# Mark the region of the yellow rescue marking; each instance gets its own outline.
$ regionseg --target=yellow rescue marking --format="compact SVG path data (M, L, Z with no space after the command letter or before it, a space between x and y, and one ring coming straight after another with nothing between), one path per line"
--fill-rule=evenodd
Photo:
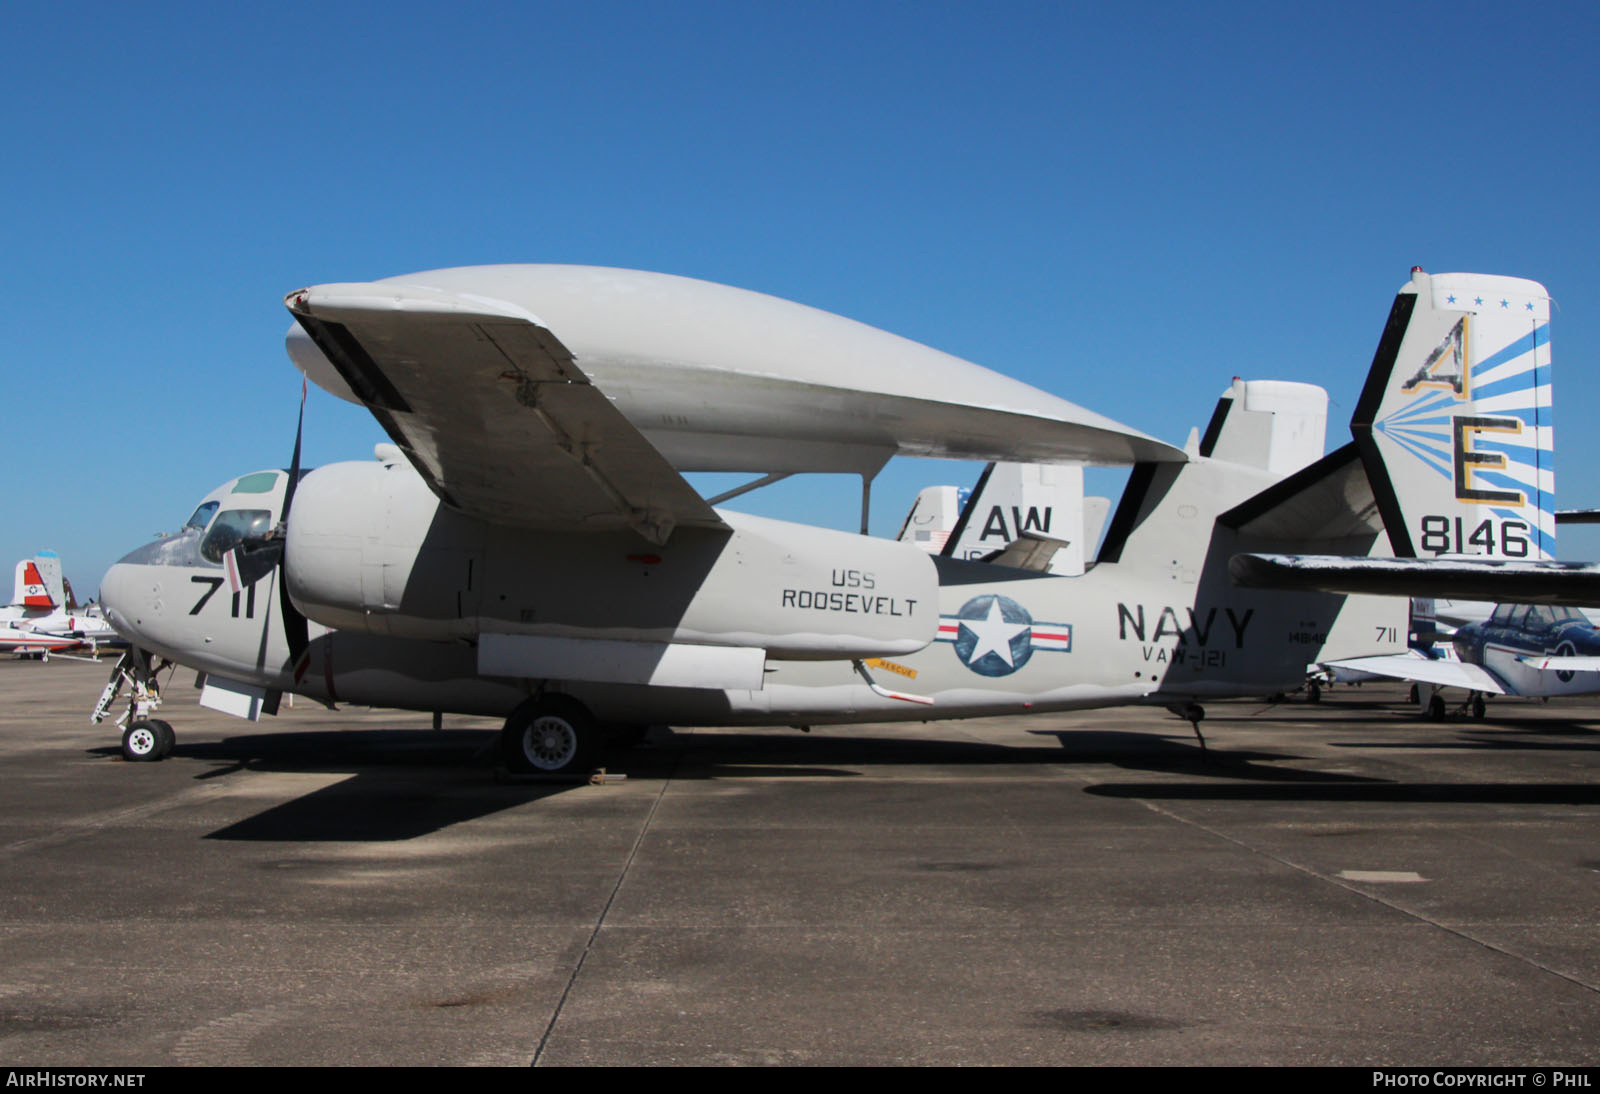
M864 663L870 667L883 669L913 679L919 674L916 670L906 666L879 658L867 658Z

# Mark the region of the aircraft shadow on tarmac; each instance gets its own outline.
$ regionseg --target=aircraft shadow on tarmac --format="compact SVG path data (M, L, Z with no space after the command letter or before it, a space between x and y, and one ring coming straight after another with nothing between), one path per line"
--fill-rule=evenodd
M1100 796L1156 800L1355 802L1559 805L1600 805L1600 785L1565 783L1454 783L1392 782L1373 780L1362 782L1308 782L1286 785L1208 783L1134 784L1100 784L1086 788L1084 792Z
M646 747L613 750L607 768L639 778L703 779L856 778L860 768L904 766L948 767L1106 765L1160 775L1188 774L1183 782L1095 783L1081 789L1099 796L1153 799L1600 804L1600 787L1581 784L1405 783L1289 765L1305 759L1289 750L1253 751L1227 748L1224 726L1207 723L1214 731L1206 751L1183 729L1127 731L1079 729L1029 731L1058 742L1033 746L968 741L760 731L701 734L655 729ZM577 780L546 782L496 779L498 734L487 730L364 729L323 732L263 733L179 745L171 760L206 763L196 780L223 779L238 772L347 773L350 777L207 834L206 839L283 842L401 842L584 786ZM1496 740L1494 730L1475 725L1470 739L1352 742L1335 748L1560 748L1560 743ZM1547 720L1536 727L1542 733L1555 728Z
M573 784L497 782L484 776L491 771L499 734L472 730L377 730L255 734L214 741L180 742L167 762L199 761L207 766L195 780L224 779L239 772L348 773L350 777L208 834L205 838L220 840L314 842L381 842L411 839L562 792ZM120 749L96 748L95 754L120 754Z

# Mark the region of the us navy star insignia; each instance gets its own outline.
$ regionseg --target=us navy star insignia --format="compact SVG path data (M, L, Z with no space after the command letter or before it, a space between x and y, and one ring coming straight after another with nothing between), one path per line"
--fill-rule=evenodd
M1008 675L1022 668L1037 650L1071 651L1071 625L1037 622L1021 604L1011 598L996 594L984 594L968 600L955 615L942 615L937 641L953 643L958 658L968 669L981 675L993 677Z

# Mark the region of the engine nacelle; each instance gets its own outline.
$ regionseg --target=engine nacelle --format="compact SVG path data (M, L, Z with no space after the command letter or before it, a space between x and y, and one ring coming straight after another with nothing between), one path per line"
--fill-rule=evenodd
M730 529L679 528L664 547L653 546L630 531L553 533L489 525L443 507L409 464L392 462L330 464L307 475L296 491L284 559L291 597L303 615L330 627L421 639L474 639L481 635L520 635L763 649L771 659L826 659L905 655L932 642L938 627L938 582L931 558L912 545L719 510Z

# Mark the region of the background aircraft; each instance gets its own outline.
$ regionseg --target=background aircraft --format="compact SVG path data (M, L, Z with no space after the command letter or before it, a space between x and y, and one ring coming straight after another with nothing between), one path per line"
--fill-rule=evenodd
M25 655L46 654L124 645L96 605L83 607L76 604L64 579L59 557L53 552L41 551L35 557L17 562L12 602L0 610L0 650Z
M1453 658L1429 658L1415 651L1402 655L1357 658L1340 662L1340 667L1429 685L1418 700L1429 714L1437 718L1445 713L1445 703L1437 689L1455 686L1469 691L1466 707L1479 719L1486 714L1484 695L1546 697L1600 692L1600 632L1578 608L1536 604L1500 604L1486 621L1462 624L1452 637Z
M1312 457L1301 390L1224 399L1203 440L1182 451L977 366L815 309L687 278L580 267L492 267L434 271L370 284L322 286L290 294L290 354L312 380L368 407L393 440L370 462L333 464L305 475L269 470L231 480L204 498L184 531L130 553L105 576L104 597L113 623L136 644L113 680L133 687L123 751L131 758L158 758L172 737L147 719L163 659L202 670L201 703L248 717L272 712L285 689L326 701L506 715L502 754L513 768L553 773L586 769L609 729L655 723L773 725L975 716L1147 702L1176 706L1198 721L1202 699L1293 688L1323 648L1404 649L1403 603L1233 588L1227 560L1241 551L1387 551L1383 531L1406 544L1394 484L1427 513L1453 513L1452 477L1410 447L1348 445L1289 474L1288 449ZM1036 463L1131 461L1135 465L1093 566L1077 577L1053 576L1029 560L933 558L916 546L736 514L700 498L680 472L735 469L761 475L752 486L801 470L851 471L867 482L894 453ZM1514 300L1535 319L1548 313L1544 288L1526 280L1417 273L1398 296L1352 425L1358 438L1397 392L1460 382L1448 367L1528 357L1518 334L1459 300L1462 293ZM1547 523L1539 494L1501 499L1471 536L1524 552ZM1478 443L1511 427L1484 423L1471 392L1457 392L1450 434L1473 476L1488 466ZM1537 469L1540 427L1525 433Z

